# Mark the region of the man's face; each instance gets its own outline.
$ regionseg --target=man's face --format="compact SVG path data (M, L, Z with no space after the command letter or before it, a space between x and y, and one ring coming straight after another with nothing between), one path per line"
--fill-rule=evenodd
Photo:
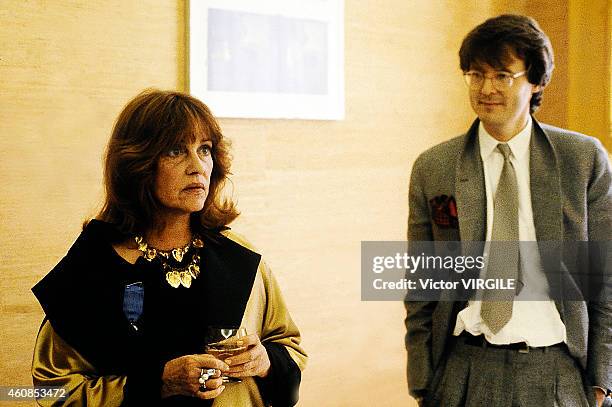
M500 132L507 137L511 137L517 134L526 124L530 109L530 100L533 93L538 92L541 88L528 82L526 73L512 80L512 85L508 87L500 86L496 88L490 78L501 72L512 74L523 72L526 68L523 60L510 53L506 65L502 70L496 69L485 63L480 64L476 63L471 65L470 70L482 73L486 78L481 86L469 88L471 106L485 127L496 138Z

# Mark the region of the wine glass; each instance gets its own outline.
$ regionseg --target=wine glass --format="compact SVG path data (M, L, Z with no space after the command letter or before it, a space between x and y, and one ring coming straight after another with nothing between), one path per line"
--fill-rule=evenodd
M205 339L205 352L222 361L230 357L243 352L248 348L244 345L238 345L237 343L239 339L247 336L247 330L243 327L208 327ZM243 380L234 377L222 376L223 382L226 383L239 383Z

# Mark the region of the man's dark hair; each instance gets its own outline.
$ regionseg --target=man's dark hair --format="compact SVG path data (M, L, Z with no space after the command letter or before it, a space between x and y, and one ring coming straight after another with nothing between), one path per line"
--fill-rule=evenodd
M533 18L525 16L507 14L491 18L476 27L464 38L459 52L460 62L460 68L465 72L471 69L473 64L480 64L485 63L496 69L503 69L507 66L509 57L512 53L524 61L527 71L527 78L530 83L543 86L547 85L550 80L554 66L554 57L552 48L549 38L540 28L538 24ZM542 91L533 94L530 103L530 112L535 113L542 101Z

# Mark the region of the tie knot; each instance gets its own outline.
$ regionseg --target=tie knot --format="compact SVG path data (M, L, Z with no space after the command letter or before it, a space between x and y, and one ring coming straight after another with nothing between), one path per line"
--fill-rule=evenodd
M501 143L497 145L498 150L501 152L504 157L505 162L506 161L509 159L511 152L510 147L506 144L501 144Z

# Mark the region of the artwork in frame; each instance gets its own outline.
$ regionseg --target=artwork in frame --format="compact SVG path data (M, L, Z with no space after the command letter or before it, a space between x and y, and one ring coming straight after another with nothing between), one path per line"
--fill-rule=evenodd
M189 51L188 76L190 93L205 102L217 117L340 120L344 119L344 0L189 0Z

